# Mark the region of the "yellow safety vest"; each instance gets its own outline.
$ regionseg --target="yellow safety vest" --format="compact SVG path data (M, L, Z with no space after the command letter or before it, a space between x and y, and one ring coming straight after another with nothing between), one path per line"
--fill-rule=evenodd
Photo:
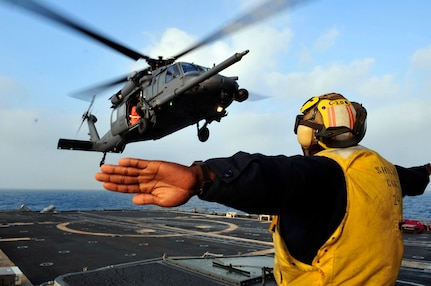
M395 285L402 259L403 249L402 235L399 228L402 218L402 195L398 176L395 167L375 152L360 146L340 149L331 149L320 152L316 155L330 158L336 161L344 171L347 189L347 206L344 218L336 230L322 246L310 265L300 262L291 256L280 234L279 229L278 216L273 220L272 227L275 250L274 275L279 285L380 285Z

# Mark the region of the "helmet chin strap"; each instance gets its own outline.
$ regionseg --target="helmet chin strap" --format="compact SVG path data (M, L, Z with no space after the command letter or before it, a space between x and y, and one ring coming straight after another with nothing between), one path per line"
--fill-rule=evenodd
M304 156L312 156L326 149L321 146L322 145L316 144L314 144L310 146L307 148L303 148L305 147L301 146L303 151Z

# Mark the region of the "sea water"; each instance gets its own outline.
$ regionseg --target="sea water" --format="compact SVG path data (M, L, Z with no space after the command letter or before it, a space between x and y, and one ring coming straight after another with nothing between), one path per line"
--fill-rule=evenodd
M82 191L84 190L10 190L4 189L0 191L0 211L6 211L17 210L23 205L33 211L39 211L53 204L58 211L82 210L115 210L119 209L130 210L163 209L159 207L150 205L145 206L137 205L133 205L132 200L133 194L126 194L100 190ZM422 196L406 197L403 199L404 211L404 218L426 220L431 220L431 191L427 190ZM173 209L184 211L195 211L209 213L241 212L220 204L203 201L194 196L190 201L183 205Z
M127 210L164 209L153 205L136 205L132 203L133 194L128 194L112 192L104 190L90 190L86 191L82 190L12 190L0 189L0 211L5 211L16 210L23 206L33 211L39 211L53 204L57 211L86 210L118 210L120 209ZM195 211L209 213L227 212L234 211L238 211L220 204L203 201L196 197L192 197L187 204L172 209L184 211Z

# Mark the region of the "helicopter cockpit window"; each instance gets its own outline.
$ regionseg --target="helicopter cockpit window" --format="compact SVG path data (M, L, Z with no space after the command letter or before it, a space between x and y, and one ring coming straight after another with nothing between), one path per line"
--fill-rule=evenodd
M204 72L209 70L210 69L202 66L200 66L198 64L197 68L201 71L205 71Z
M195 71L198 71L199 70L198 67L192 64L188 63L181 63L181 67L184 73Z
M178 66L176 64L171 66L167 69L165 80L166 83L180 76L180 74Z

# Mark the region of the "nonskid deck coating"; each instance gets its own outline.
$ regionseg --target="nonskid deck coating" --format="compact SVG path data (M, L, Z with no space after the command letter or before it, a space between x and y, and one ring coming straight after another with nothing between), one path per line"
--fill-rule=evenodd
M171 211L92 211L90 212L66 212L54 213L22 212L3 212L0 221L1 249L27 276L35 284L51 281L62 274L86 270L91 270L112 265L162 257L163 255L176 256L201 256L207 253L218 255L234 255L272 249L271 235L268 231L269 223L264 221L228 218L219 216Z
M199 257L204 255L223 256L256 253L273 253L272 237L268 230L269 221L260 221L256 218L229 218L225 216L165 210L147 210L143 211L75 211L55 213L23 212L2 212L0 220L0 249L14 262L35 286L50 281L63 274L97 269L108 266L160 258L165 255L173 257L184 256L194 256ZM428 285L431 280L431 234L406 234L404 238L405 242L405 256L397 285Z

